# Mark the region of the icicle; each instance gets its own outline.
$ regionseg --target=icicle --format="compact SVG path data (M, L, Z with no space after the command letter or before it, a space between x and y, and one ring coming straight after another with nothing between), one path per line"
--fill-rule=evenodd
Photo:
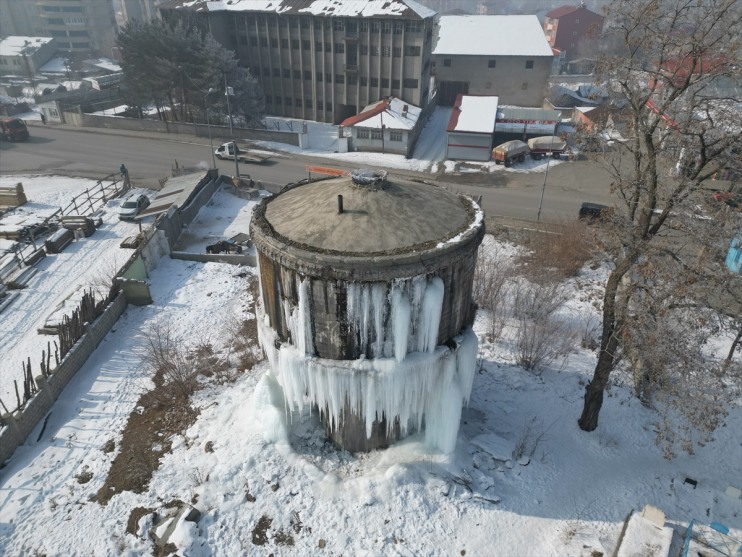
M411 304L405 292L403 283L395 283L393 288L391 297L392 313L392 331L394 355L397 362L403 361L407 353L410 328Z

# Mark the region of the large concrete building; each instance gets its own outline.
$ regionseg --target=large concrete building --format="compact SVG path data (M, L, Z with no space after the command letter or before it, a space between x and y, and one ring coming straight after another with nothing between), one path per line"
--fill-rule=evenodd
M324 122L339 123L386 96L394 96L419 107L426 106L430 93L430 66L435 12L411 0L345 0L341 2L328 2L324 0L232 0L228 2L210 2L203 0L170 0L158 6L163 19L172 22L180 19L204 27L227 48L235 51L242 66L248 67L264 88L267 111L272 114Z
M115 43L117 29L112 2L103 0L0 0L0 35L30 35L40 37L53 37L60 51L73 55L77 53L87 56L97 55L110 56Z
M437 40L433 49L435 75L439 90L439 104L452 105L459 94L480 95L496 95L502 104L511 104L534 107L542 105L552 65L553 53L545 38L537 16L522 15L512 16L496 15L492 16L441 16L438 23Z

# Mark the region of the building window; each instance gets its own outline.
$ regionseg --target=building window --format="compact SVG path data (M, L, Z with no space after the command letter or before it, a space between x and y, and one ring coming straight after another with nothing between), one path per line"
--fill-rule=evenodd
M322 52L323 50L323 42L321 41L316 41L315 46L315 50L318 52Z
M269 77L270 75L270 68L268 67L263 67L263 68L262 72L264 76Z
M382 132L379 130L371 130L371 139L374 140L382 140Z
M360 25L360 31L363 32L368 32L369 28L369 22L365 20L361 20Z
M379 81L377 77L371 77L370 79L370 83L372 87L378 87L378 81Z
M291 43L292 50L293 49L299 50L300 44L298 40L292 40Z
M277 48L278 46L278 39L276 38L271 38L270 42L272 48Z
M283 28L287 27L288 23L286 18L283 17L279 17L278 20L278 26L282 28Z
M301 28L302 28L306 29L310 27L310 21L308 17L302 17L300 18L300 22Z
M304 79L310 81L312 80L311 71L309 70L304 70Z
M525 68L528 69L533 69L534 65L534 61L532 60L526 60L525 64Z
M62 9L63 13L64 12L83 13L83 8L80 6L63 6Z
M357 85L358 81L357 75L355 74L349 74L347 77L347 84L350 85Z
M380 22L378 21L372 21L370 26L371 32L378 33L380 30Z
M265 100L266 104L271 104L273 103L272 96L270 95L265 95Z
M276 77L280 77L280 69L278 68L273 68L273 76Z
M392 51L393 57L397 58L401 57L401 53L402 53L401 47L393 47Z
M451 67L451 59L449 58L444 58L443 62L443 66L446 67Z
M421 51L421 47L419 46L413 46L407 45L409 46L405 46L405 55L408 56L420 56Z
M368 45L361 45L360 47L360 51L361 55L368 55Z
M381 84L382 88L386 89L389 88L389 82L390 84L389 78L382 78L381 80Z
M295 97L295 105L297 108L301 108L302 104L302 99L297 97L296 99Z
M401 142L402 140L402 132L400 131L390 131L390 140L393 141L397 141Z
M286 38L282 39L281 40L280 45L281 43L281 48L286 49L288 49L289 45L288 39Z
M258 43L258 41L257 37L252 36L250 37L249 38L249 42L250 46L257 47Z
M333 29L336 31L344 31L345 29L345 22L344 20L339 18L335 18L333 21Z
M299 80L302 78L302 74L301 70L293 70L293 78L297 80Z
M488 68L496 68L496 59L491 59L489 60L488 61Z
M382 27L382 31L384 34L388 34L392 32L392 25L391 21L384 21Z
M288 106L292 106L292 99L289 97L285 97L285 105Z
M418 88L418 79L406 78L404 80L404 86L405 88L416 89Z
M326 101L325 107L327 112L332 112L332 104L329 100L327 103Z
M523 90L527 90L528 88L528 84L527 82L523 82L521 88Z
M345 82L345 78L344 74L336 74L335 76L335 80L336 84L344 84Z
M299 27L299 23L298 18L293 17L295 18L290 18L289 23L290 28L297 28Z
M334 50L336 54L343 54L345 51L344 44L342 43L335 43L335 50Z
M308 40L302 40L302 49L306 51L309 51L311 48L311 42Z
M328 42L325 42L324 50L329 53L332 52L332 43Z
M391 55L391 48L388 46L383 46L381 49L381 50L382 57L390 57Z
M403 23L400 21L395 21L394 24L394 35L398 35L402 34L403 30Z
M371 45L370 48L370 52L371 56L378 56L379 54L379 47L375 45Z
M311 109L313 106L312 99L310 98L305 98L305 108L307 109Z
M396 91L399 91L400 85L400 80L398 79L393 79L392 82L392 89Z
M56 25L64 25L64 20L60 18L47 18L46 20L47 24Z
M365 87L366 86L368 85L368 78L365 76L361 76L360 79L360 85Z
M61 10L62 9L58 6L42 6L41 9L44 12L60 12Z
M325 73L326 82L328 83L332 83L332 74L328 73L326 75Z
M283 77L289 79L291 78L291 70L289 69L283 69Z
M263 47L268 47L268 39L265 37L260 37L260 46Z
M409 21L405 22L405 30L408 32L421 32L421 26L420 22L416 21Z
M368 139L369 137L369 131L365 129L357 129L357 131L356 135L358 139Z

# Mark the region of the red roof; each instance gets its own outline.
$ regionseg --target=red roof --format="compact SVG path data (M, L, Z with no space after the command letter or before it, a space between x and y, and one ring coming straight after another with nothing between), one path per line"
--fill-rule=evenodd
M547 13L546 17L553 19L557 19L565 15L567 15L579 9L579 7L570 5L566 5L554 9Z
M462 100L464 95L460 93L457 96L449 121L447 128L447 131L455 130L457 125L459 116L461 113L461 108Z
M386 97L378 102L375 106L368 110L347 118L341 122L341 126L352 126L383 112L389 107L390 101L390 97Z

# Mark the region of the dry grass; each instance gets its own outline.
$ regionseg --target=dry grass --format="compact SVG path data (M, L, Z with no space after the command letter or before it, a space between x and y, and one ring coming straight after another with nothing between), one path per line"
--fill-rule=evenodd
M523 245L530 251L521 260L528 276L531 280L542 279L549 279L558 280L576 276L587 261L591 259L594 254L596 242L593 236L593 229L584 222L574 219L548 226L548 230L530 231L523 234Z

